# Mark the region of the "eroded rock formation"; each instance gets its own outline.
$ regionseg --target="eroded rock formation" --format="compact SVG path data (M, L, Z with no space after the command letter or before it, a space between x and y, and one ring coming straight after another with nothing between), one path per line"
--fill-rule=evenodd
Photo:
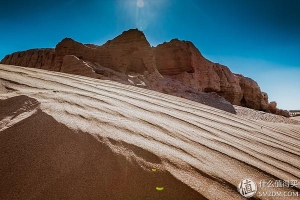
M86 62L73 55L67 55L63 57L63 61L60 68L60 72L85 76L96 78L97 78L101 77L96 73L95 72L93 67L91 66Z
M182 82L182 83L199 91L208 92L215 92L233 104L240 105L258 110L262 110L267 111L268 107L268 101L266 93L262 93L257 83L251 79L231 72L228 67L210 61L204 58L196 47L191 42L175 40L171 40L170 42L166 42L156 47L155 51L155 55L157 67L160 73L173 79Z
M85 45L68 38L63 39L55 48L56 58L55 65L58 67L62 65L63 59L65 55L75 55L80 59L89 61L93 63L98 63L105 67L112 69L119 72L126 73L130 72L143 73L147 71L151 73L156 70L154 57L149 43L142 32L135 30L130 30L124 32L119 36L107 42L103 46L91 45Z
M268 104L268 95L262 92L256 82L249 78L231 72L229 68L220 64L212 62L203 57L199 50L190 42L176 39L166 42L155 47L151 47L144 34L136 29L131 29L123 33L112 40L107 41L104 45L100 46L89 44L84 44L77 42L70 38L66 38L56 45L55 49L37 49L14 53L5 57L0 63L6 64L37 68L74 74L103 79L108 79L124 83L131 84L182 97L217 107L216 103L212 103L209 99L213 99L220 103L220 109L234 113L234 109L227 101L235 105L239 105L258 110L269 111L273 113L282 114L273 104Z
M241 86L241 96L240 103L238 103L242 106L252 108L256 110L262 110L266 111L268 102L265 102L266 98L265 93L262 93L257 83L251 79L247 77L245 77L241 75L236 75L237 79L238 77L240 88Z
M21 66L36 68L43 69L50 69L48 68L54 66L55 54L55 50L50 48L46 48L48 49L32 49L27 51L17 52L10 55L5 56L0 63L5 64Z
M154 52L155 52L156 66L159 71L162 75L175 75L183 73L183 72L192 73L194 72L191 61L191 52L189 51L190 45L189 43L183 42L176 39L174 39L169 42L166 42L153 48Z
M277 108L277 103L274 101L270 102L268 105L268 109L271 113L284 116L286 117L290 117L290 115L289 111L280 109Z

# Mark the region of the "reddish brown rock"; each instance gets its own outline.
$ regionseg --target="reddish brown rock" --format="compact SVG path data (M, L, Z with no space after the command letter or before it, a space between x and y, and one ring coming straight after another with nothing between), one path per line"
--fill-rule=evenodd
M290 111L279 109L277 109L275 114L280 115L286 117L291 117L290 113L288 112Z
M275 114L276 112L277 107L277 103L274 101L273 101L269 103L268 108L269 109L271 113Z
M98 78L101 76L96 73L95 72L93 66L82 60L73 55L67 55L65 56L64 56L62 65L60 71L66 73L85 76L96 78Z
M140 31L136 29L132 29L124 32L122 34L112 40L105 43L102 47L110 56L110 60L104 64L104 62L102 65L124 73L132 72L141 73L147 71L150 73L157 71L155 63L155 60L153 52L149 43L146 39L145 35Z
M262 92L262 99L261 106L263 111L268 111L269 113L268 106L269 103L268 98L268 94L264 92Z
M155 54L156 62L159 72L183 83L183 84L199 91L208 92L215 92L222 96L229 101L234 104L239 105L241 98L241 89L238 81L235 76L227 67L211 62L203 57L199 51L191 42L175 40L171 40L170 42L166 42L156 47ZM177 57L177 62L168 60L173 58L171 56ZM169 59L164 59L164 57L169 58Z
M178 39L174 39L169 42L163 43L152 49L155 51L156 66L159 72L163 75L176 75L184 72L193 73L194 71L193 67L192 66L191 59L190 44L182 41L179 41Z
M241 87L235 75L230 71L228 67L218 64L214 64L213 67L219 78L215 80L218 82L219 79L219 84L220 89L218 91L214 91L216 92L221 96L222 96L226 99L233 104L238 105L240 104L241 96ZM209 82L213 83L213 79Z
M54 65L55 54L54 49L48 49L50 48L46 49L34 49L26 51L18 52L5 56L5 58L0 62L3 64L14 65L28 67L44 69L50 69L48 68Z
M157 67L160 73L182 83L187 86L199 91L208 92L215 92L233 104L240 105L258 110L262 110L267 111L268 107L268 97L266 93L262 93L257 83L251 79L240 75L233 74L228 67L210 61L204 58L196 47L191 42L175 40L171 40L170 42L166 42L154 48Z
M80 59L89 61L93 63L98 63L105 67L112 69L119 72L126 73L134 72L139 73L144 73L146 70L150 73L156 71L154 56L150 45L145 36L142 32L135 29L131 29L131 30L123 32L122 34L112 40L109 41L102 46L90 45L85 45L75 41L69 38L64 39L57 45L55 49L56 57L56 68L62 65L63 59L65 55L74 55Z
M240 105L246 107L251 108L257 110L261 110L266 109L265 104L265 95L261 92L260 88L257 83L253 80L247 77L245 77L241 75L235 75L238 77L240 86L241 87L242 97L241 102L240 100Z
M63 60L66 55L73 55L79 58L79 59L83 59L84 54L86 58L88 54L89 59L93 60L92 57L96 57L96 55L91 55L92 51L91 49L91 52L88 51L89 47L86 46L81 43L77 42L70 38L66 38L56 45L55 50L56 57L55 62L55 71L60 71L63 64Z
M286 117L290 117L291 116L289 111L280 109L277 108L277 103L274 101L270 102L268 105L268 109L271 113L279 115Z
M212 62L203 57L199 50L190 42L176 39L166 42L155 47L151 47L144 34L136 29L132 29L125 32L101 46L79 43L70 38L66 38L56 45L55 49L38 49L14 53L5 57L0 63L7 64L38 68L104 79L114 80L123 83L139 86L189 99L217 107L214 103L208 103L203 96L203 92L220 95L232 104L244 106L250 108L284 114L271 104L268 103L268 97L266 93L262 93L257 83L251 79L243 76L232 73L229 68L220 64ZM222 101L213 94L206 98L214 98L220 105L221 109L227 106L226 110L232 112L233 108L224 103L224 99Z
M3 64L10 64L28 67L43 68L56 71L60 71L62 66L64 57L67 55L73 55L82 60L88 61L94 64L96 63L100 64L104 67L106 67L122 73L128 73L133 72L143 74L146 70L149 73L157 72L154 57L151 47L144 34L136 29L132 29L122 33L122 34L112 40L109 41L102 46L92 45L85 45L68 38L63 39L60 43L57 44L55 49L37 49L14 53L5 57L1 62Z

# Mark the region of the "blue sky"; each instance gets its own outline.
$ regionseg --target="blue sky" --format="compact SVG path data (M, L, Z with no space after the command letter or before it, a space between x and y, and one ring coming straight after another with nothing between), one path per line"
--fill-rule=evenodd
M300 109L300 11L300 1L296 0L84 0L46 0L42 1L32 0L12 0L0 3L0 58L13 52L32 48L53 47L65 37L70 37L83 43L94 43L100 45L130 28L138 28L144 31L149 42L153 46L173 38L192 41L205 57L211 60L228 66L232 72L242 74L251 78L258 82L262 90L268 93L270 101L276 100L279 107L285 109Z

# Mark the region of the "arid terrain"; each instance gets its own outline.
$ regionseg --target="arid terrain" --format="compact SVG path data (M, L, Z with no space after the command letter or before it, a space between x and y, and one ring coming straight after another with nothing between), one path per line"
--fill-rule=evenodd
M295 116L297 117L294 117L291 119L298 120L300 121L300 116Z
M112 80L120 83L132 85L188 99L233 113L236 113L232 105L240 106L284 116L289 117L289 113L277 107L276 101L269 101L267 92L262 92L257 82L248 77L231 72L227 66L207 60L192 42L176 39L160 44L155 47L151 46L143 32L136 29L131 29L124 32L100 46L92 44L83 44L67 37L57 44L55 48L33 49L25 51L17 52L7 55L1 60L0 64L14 65L19 66L42 69L90 77L103 80Z
M28 68L0 64L0 199L16 200L21 199L74 199L175 200L225 199L245 199L237 191L238 183L245 178L250 178L258 184L262 180L300 180L300 121L235 105L236 115L201 103L151 90L112 81L33 68ZM285 192L300 192L300 185L293 187L283 187L275 190ZM274 199L274 197L259 196L258 192L252 199ZM299 199L299 197L289 197L286 199ZM266 192L273 188L265 188Z

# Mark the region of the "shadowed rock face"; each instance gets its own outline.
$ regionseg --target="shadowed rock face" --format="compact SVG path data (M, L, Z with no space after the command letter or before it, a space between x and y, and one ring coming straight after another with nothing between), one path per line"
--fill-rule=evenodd
M14 53L5 57L0 63L6 64L37 68L74 74L97 78L115 80L124 83L134 84L158 91L190 99L203 99L194 96L204 95L200 92L214 92L224 98L231 103L235 105L239 105L258 110L269 111L275 109L269 109L268 98L266 93L262 93L257 83L251 79L243 76L232 73L229 68L220 64L212 62L203 57L199 50L190 42L176 39L166 42L155 47L151 47L144 34L136 29L131 29L123 33L112 40L107 41L104 45L100 46L89 44L84 44L77 42L70 38L66 38L56 45L55 49L37 49ZM192 91L192 95L188 92L184 91ZM277 110L272 113L280 113ZM233 110L232 106L229 110Z
M208 92L215 92L233 104L240 105L258 110L267 110L267 106L263 101L263 95L257 83L251 79L244 77L241 75L236 75L231 72L228 67L210 61L204 58L196 47L190 42L175 40L173 40L157 46L155 50L155 55L157 67L160 73L170 76L172 79L177 80L199 91Z
M241 75L236 75L237 79L239 80L239 84L241 88L242 95L241 96L240 105L246 107L252 108L258 110L266 110L267 108L262 106L262 103L264 99L264 96L259 87L257 83L251 79L243 76Z
M91 77L96 78L100 77L99 76L90 65L86 62L80 59L73 55L67 55L63 57L63 61L61 67L60 66L60 71L66 73L79 75Z
M161 44L156 47L153 48L155 54L156 66L159 72L163 75L175 75L180 74L184 72L192 73L195 71L194 70L192 66L191 58L190 43L183 42L176 39L174 39L169 42Z
M151 47L144 34L137 30L130 30L124 32L120 35L102 46L92 45L87 45L77 42L70 38L66 38L56 45L55 49L35 49L21 52L17 52L7 56L0 62L3 64L8 64L29 67L46 69L56 71L61 71L62 64L67 65L63 58L68 55L73 55L82 60L88 61L92 63L98 63L105 67L124 73L136 72L141 74L147 71L151 73L156 71L154 56Z
M75 55L80 59L89 61L93 63L98 63L105 67L112 69L119 72L126 73L130 72L143 73L144 71L153 72L156 70L154 57L150 45L146 39L144 34L137 30L130 30L124 32L119 36L109 41L102 46L90 45L85 45L75 41L69 38L64 39L57 45L55 49L56 57L56 66L58 67L62 65L63 59L65 55Z
M49 69L51 70L54 65L55 56L55 52L54 49L48 48L46 49L32 49L27 51L17 52L10 55L5 56L2 60L1 62L2 64L6 64L22 66L35 68L44 69Z

